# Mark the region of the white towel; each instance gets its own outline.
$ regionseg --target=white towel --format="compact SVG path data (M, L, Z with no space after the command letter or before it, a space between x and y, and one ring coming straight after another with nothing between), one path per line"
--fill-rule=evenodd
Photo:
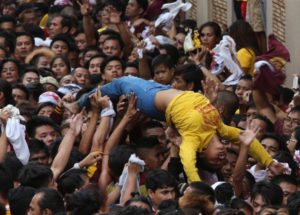
M120 177L119 176L119 181L118 183L121 188L121 192L120 201L121 203L124 197L125 191L125 190L127 186L128 180L128 165L127 163L124 167L123 171ZM129 159L128 163L132 163L137 164L140 166L141 166L140 172L143 172L144 170L145 162L138 157L137 158L136 154L132 154ZM136 184L136 188L137 192L140 192L139 185L140 181L139 174L137 177Z

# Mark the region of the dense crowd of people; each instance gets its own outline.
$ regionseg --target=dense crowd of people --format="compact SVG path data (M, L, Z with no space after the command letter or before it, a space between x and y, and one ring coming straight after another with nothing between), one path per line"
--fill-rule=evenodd
M292 88L287 87L285 66L290 60L289 50L273 35L265 36L261 13L257 13L258 0L236 1L234 5L237 21L228 27L212 21L199 23L187 16L192 6L188 1L140 0L3 0L0 6L0 215L61 215L65 214L78 215L106 214L111 215L213 215L272 215L300 215L300 96L298 92L298 81L296 76Z

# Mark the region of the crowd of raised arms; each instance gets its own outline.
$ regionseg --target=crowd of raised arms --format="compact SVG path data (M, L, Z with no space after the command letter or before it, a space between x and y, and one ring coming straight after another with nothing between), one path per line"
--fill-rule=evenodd
M187 1L175 0L1 0L0 5L0 215L105 215L294 215L300 215L300 97L296 78L292 87L287 87L285 66L290 60L289 50L275 35L265 35L263 23L258 21L262 14L256 14L262 2L258 0L234 1L234 10L237 20L229 26L206 20L195 20L188 18L193 6Z

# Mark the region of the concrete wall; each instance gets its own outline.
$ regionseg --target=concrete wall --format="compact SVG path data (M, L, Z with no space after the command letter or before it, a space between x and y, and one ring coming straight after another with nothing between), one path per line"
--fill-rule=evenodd
M300 16L299 12L300 6L300 0L280 0L285 2L285 44L288 48L290 52L291 56L291 61L286 68L288 77L287 80L287 86L291 87L292 74L300 73L300 19L299 21ZM213 9L213 0L197 0L197 20L199 26L205 22L213 19L212 13ZM266 30L267 34L273 33L273 4L277 0L265 0L266 8ZM229 26L235 19L235 17L232 4L233 4L233 0L215 0L218 1L222 1L226 2L227 6L227 25Z

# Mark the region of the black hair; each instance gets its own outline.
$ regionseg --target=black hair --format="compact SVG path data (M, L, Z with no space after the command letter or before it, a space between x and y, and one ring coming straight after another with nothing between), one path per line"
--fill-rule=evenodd
M116 215L152 215L153 213L146 209L138 207L129 206L122 208L118 213L117 211Z
M105 59L106 57L103 53L99 53L99 54L94 55L90 58L88 62L85 63L84 67L88 69L91 61L96 58L101 58Z
M279 162L284 163L288 163L290 168L291 168L292 172L291 170L291 175L293 176L297 176L297 175L299 168L296 162L293 158L293 157L289 151L280 151L275 155L274 159L275 159Z
M250 204L245 201L242 199L234 198L236 199L231 200L231 202L230 207L234 209L246 209L250 211L252 212L250 213L253 213L253 209Z
M30 155L32 155L36 153L38 153L42 151L43 152L48 156L50 155L49 150L45 143L43 141L35 139L31 139L30 142L29 147Z
M18 72L18 74L21 78L22 74L22 71L21 66L18 60L17 60L13 58L5 58L7 59L3 59L3 60L0 64L0 73L2 73L2 70L5 63L10 62L14 63L16 65Z
M7 47L7 52L8 50L9 54L13 53L15 46L14 41L15 43L15 35L11 33L4 31L3 32L0 28L0 37L1 37L5 38L5 42L4 46Z
M109 153L108 165L113 174L117 176L120 176L123 170L125 164L127 163L130 156L130 155L134 153L134 151L133 147L126 145L120 145L111 150L110 155Z
M278 135L274 133L266 133L261 137L260 142L261 142L265 139L271 139L275 140L278 144L279 148L279 151L284 151L289 152L285 139L284 140L283 136Z
M178 63L179 57L179 52L177 48L176 47L176 46L169 44L163 44L159 46L159 49L166 50L166 54L170 56L174 66Z
M2 79L0 79L0 93L1 91L4 95L5 101L5 107L8 104L13 104L15 103L13 98L12 95L12 89L10 84L6 81Z
M109 40L113 40L118 42L120 46L122 52L124 50L124 46L125 46L124 42L121 37L122 36L110 35L112 36L108 36L104 41L104 42Z
M27 211L29 207L31 201L34 195L35 195L36 189L32 188L33 187L20 186L19 187L12 189L9 192L9 196L8 198L9 202L10 210L13 215L22 215L27 214Z
M143 13L145 13L146 9L147 11L148 5L148 0L136 0L136 1L139 6L139 7L143 9Z
M67 57L63 56L57 56L53 58L50 64L51 69L56 59L62 59L63 61L66 65L70 74L71 70L71 66L70 62Z
M293 99L294 95L294 91L292 89L285 87L279 86L278 90L281 98L282 98L283 103L286 105L288 105Z
M291 109L289 112L290 113L294 113L295 112L300 113L300 106L296 106L292 108Z
M34 138L36 130L38 127L46 125L53 127L57 132L60 132L60 130L58 126L54 121L47 117L39 116L33 116L28 122L27 120L26 126L26 130L29 137Z
M228 183L223 183L219 185L215 188L215 194L217 202L226 206L229 206L230 204L231 199L234 195L233 187L232 184Z
M57 35L53 38L51 42L50 47L51 48L56 41L62 41L68 46L68 50L72 49L71 48L71 43L72 43L74 39L68 34L59 34Z
M173 69L175 65L170 55L162 54L164 55L159 55L155 57L152 61L152 69L155 70L155 68L159 66L159 65L163 65L171 69L172 67Z
M149 189L153 191L154 193L157 189L171 187L173 188L176 188L177 183L175 179L170 173L165 170L159 169L155 169L157 170L153 170L149 171L146 177L146 181L145 183L146 189Z
M300 148L300 126L297 126L294 131L294 136L297 141L295 148L295 150L299 150Z
M289 209L289 215L299 215L300 207L300 191L298 191L290 195L288 199L287 200L287 206Z
M105 58L103 62L100 67L100 68L102 75L105 71L105 67L112 61L119 61L121 63L122 69L123 71L125 67L125 65L124 61L120 58L116 56L113 56Z
M3 164L0 164L0 179L1 183L0 190L0 196L6 199L8 198L8 194L10 189L13 188L13 181L8 173L8 172L6 168Z
M160 143L157 138L153 137L143 137L139 139L133 144L134 148L137 150L137 154L140 149L150 149L155 147L159 145Z
M253 77L249 74L246 74L242 76L239 80L242 80L253 81Z
M23 74L21 79L23 79L25 74L29 72L33 72L33 73L37 74L38 77L40 75L38 69L36 69L36 67L30 65L26 65L25 69L23 70Z
M298 186L298 183L296 178L291 175L281 174L283 175L277 175L272 178L271 182L279 185L280 183L284 182L295 185L296 186Z
M192 193L197 195L197 194L201 195L205 195L209 197L207 198L213 203L215 203L215 193L211 186L208 185L208 184L201 182L193 182L188 185L192 188Z
M12 89L17 89L21 90L25 93L26 97L26 100L30 99L29 98L29 92L27 88L22 84L16 84L14 85L13 85Z
M5 22L9 22L13 23L14 27L17 23L17 21L15 17L6 15L2 15L1 17L0 15L0 25Z
M179 208L178 201L171 199L167 199L169 200L164 200L159 203L158 207L158 211L159 211L157 215L162 215L168 213L172 211L180 209Z
M152 207L150 201L148 200L149 199L143 196L136 196L132 198L125 202L124 206L127 207L125 206L130 206L131 203L136 202L141 202L147 205L151 211Z
M45 107L50 106L54 108L57 106L53 103L51 102L44 102L39 104L37 109L36 110L36 114L38 114L41 109Z
M3 162L3 164L5 167L10 177L13 181L17 181L18 180L18 176L19 172L23 166L23 165L19 159L17 158L15 154L11 153L6 153L6 156Z
M276 184L262 181L263 182L257 182L254 186L251 192L251 200L253 200L255 199L257 195L261 195L265 202L269 205L281 205L283 198L283 192L281 188Z
M159 121L151 120L152 121L148 121L142 124L141 129L141 131L142 133L149 129L156 128L163 128L163 126Z
M57 214L60 212L65 212L64 202L62 197L59 192L53 189L45 188L41 188L43 189L39 189L36 194L41 194L41 197L38 203L39 206L41 210L42 211L46 209L50 209L53 214Z
M53 178L53 173L49 166L42 165L33 163L29 163L22 168L19 174L18 180L22 186L28 186L39 189L37 188L47 187Z
M139 67L137 62L127 62L125 66L125 68L132 67L137 69L138 71L139 69Z
M187 83L193 83L195 88L191 89L195 92L203 91L202 87L201 82L205 78L202 71L197 65L193 64L185 64L177 67L176 67L175 71L174 76L181 76L183 80Z
M61 14L57 14L52 17L52 18L56 17L60 17L62 18L61 23L62 27L68 27L68 31L72 28L70 27L74 24L71 22L73 22L71 17L66 15Z
M257 119L263 121L266 125L266 132L270 132L268 133L274 132L274 124L269 120L271 119L269 119L265 116L258 114L256 114L253 118L253 119Z
M22 24L23 27L25 32L27 32L33 36L34 37L44 38L44 33L41 27L38 26L32 23L26 23ZM33 44L35 44L34 42Z
M15 39L17 42L17 38L22 36L26 36L30 38L32 44L34 47L35 43L34 38L32 34L28 32L17 32L15 35Z
M197 28L197 21L193 19L185 19L182 23L183 30L185 28L193 29L193 30Z
M39 98L40 95L45 92L45 90L42 84L37 82L32 82L34 83L30 83L26 85L26 87L28 90L30 94L30 99L31 97L34 101L38 102Z
M73 193L73 194L70 198L67 204L67 210L72 211L72 215L95 214L99 211L104 202L99 193L97 190L91 189L87 188L89 189L83 189L77 192Z
M57 187L60 193L64 196L67 194L72 194L75 190L80 188L83 186L84 182L82 175L86 175L86 171L82 169L71 169L60 175L62 176L58 178L57 183Z

